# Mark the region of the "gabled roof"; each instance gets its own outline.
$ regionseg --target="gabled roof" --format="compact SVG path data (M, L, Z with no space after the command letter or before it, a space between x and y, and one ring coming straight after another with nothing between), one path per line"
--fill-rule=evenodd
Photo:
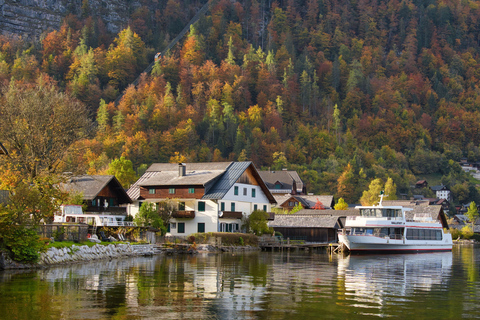
M292 199L294 199L301 203L304 208L308 209L313 208L318 200L327 208L332 209L334 202L334 197L331 195L293 195L289 194L287 195L278 196L276 195L274 196L280 206Z
M68 192L72 192L83 193L83 200L91 200L95 199L102 190L108 185L112 191L114 191L120 204L125 203L131 203L131 200L115 176L111 175L84 175L80 176L76 176L69 178L69 181L61 184L61 188Z
M265 183L259 174L254 165L250 160L246 162L234 162L230 165L226 171L215 183L210 190L206 190L205 194L201 199L222 199L246 170L250 167L251 171L265 195L271 203L276 203L275 199L265 184Z
M431 189L431 190L435 191L439 191L443 190L448 191L450 190L444 185L439 185L430 187Z
M171 163L156 163L151 165L140 179L135 182L127 192L130 197L134 200L138 200L140 196L140 187L157 186L180 186L199 185L205 188L203 199L222 199L228 191L246 170L250 168L259 185L272 204L276 202L261 178L252 162L247 161L245 162L217 162L189 163L185 164L185 175L179 175L179 164Z
M258 171L261 177L264 181L268 188L273 192L284 192L286 191L291 192L293 187L293 181L296 185L297 192L302 192L304 186L303 182L296 171L281 170L279 171ZM276 189L275 184L279 181L282 187L281 189Z
M341 217L352 216L358 216L360 215L360 211L356 209L340 210L323 210L307 209L303 209L293 214L287 214L292 216L297 215L325 215Z
M0 143L0 154L3 155L8 155L8 151L7 150L3 145L4 144Z
M297 215L281 214L277 214L274 221L268 222L268 226L273 228L278 227L305 228L340 228L342 223L339 223L339 216L323 215Z

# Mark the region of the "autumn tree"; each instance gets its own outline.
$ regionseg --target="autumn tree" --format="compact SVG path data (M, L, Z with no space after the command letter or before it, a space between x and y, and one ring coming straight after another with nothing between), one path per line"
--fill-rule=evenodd
M375 204L379 202L379 196L381 193L383 189L383 184L381 179L377 177L377 179L372 180L369 186L369 189L363 192L362 196L360 199L360 203L364 206L370 206Z
M348 205L343 198L339 198L338 203L334 205L334 209L337 210L346 210L348 209Z
M88 117L85 106L69 95L58 91L56 87L40 78L35 85L23 85L13 82L2 88L0 100L0 123L2 127L0 134L0 140L10 152L7 162L24 175L32 179L42 172L54 173L74 143L87 136L91 128L91 122Z
M147 51L141 38L129 28L122 30L114 41L115 44L111 45L105 57L105 67L109 78L112 85L123 88L135 79L135 78L146 65L147 61L146 59Z
M472 225L472 230L474 230L474 227L475 223L479 216L478 209L476 203L473 201L471 201L469 208L465 215L467 216Z
M131 184L135 182L137 178L135 171L134 172L132 161L129 160L122 156L122 157L112 160L107 170L107 174L115 176L123 187L127 189L129 188Z

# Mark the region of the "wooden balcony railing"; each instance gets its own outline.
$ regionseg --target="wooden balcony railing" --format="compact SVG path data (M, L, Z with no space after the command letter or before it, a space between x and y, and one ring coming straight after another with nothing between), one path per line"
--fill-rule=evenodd
M223 211L221 215L218 216L221 218L237 219L241 219L243 217L243 213L242 212L232 211Z
M173 213L172 216L174 218L195 218L195 211L190 211L183 210Z
M85 212L86 213L96 213L103 214L122 215L126 215L127 213L126 207L106 207L106 208L102 206L101 207L93 206L88 206Z

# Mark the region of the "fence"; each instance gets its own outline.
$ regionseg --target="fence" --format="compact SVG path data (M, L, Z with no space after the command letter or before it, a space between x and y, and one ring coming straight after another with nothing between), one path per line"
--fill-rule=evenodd
M48 224L37 226L37 232L40 237L49 238L53 238L58 241L87 241L88 230L89 226L84 224L68 225Z

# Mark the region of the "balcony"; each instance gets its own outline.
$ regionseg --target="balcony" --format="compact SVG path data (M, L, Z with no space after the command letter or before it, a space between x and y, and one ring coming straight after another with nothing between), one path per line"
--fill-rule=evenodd
M127 214L126 207L106 207L106 208L102 206L101 207L93 206L88 206L86 210L85 211L86 214L90 214L94 213L101 214L122 215L126 215Z
M191 219L195 218L195 211L192 211L180 210L176 212L175 211L172 215L172 218L187 218Z
M222 214L218 216L220 217L219 218L239 219L241 219L243 217L243 213L242 212L232 211L224 211L220 213Z

